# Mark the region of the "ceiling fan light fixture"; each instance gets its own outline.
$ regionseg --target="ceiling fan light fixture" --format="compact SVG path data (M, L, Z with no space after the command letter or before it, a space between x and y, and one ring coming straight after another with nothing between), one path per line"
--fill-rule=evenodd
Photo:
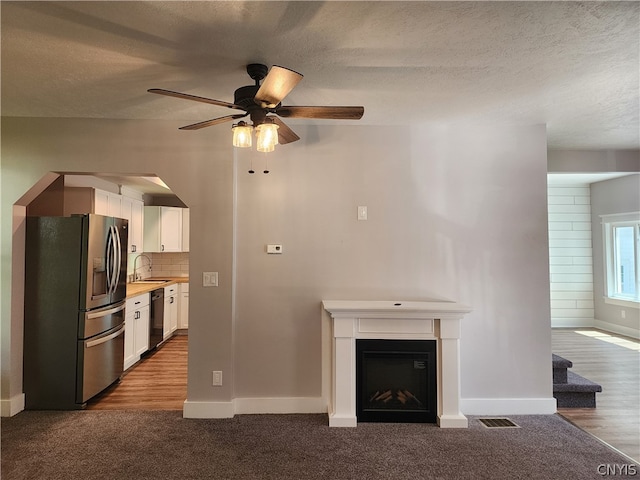
M233 136L233 146L241 148L250 148L252 145L252 126L247 124L243 120L232 126Z
M271 120L268 120L256 127L257 142L257 150L260 152L271 152L275 150L275 145L278 144L278 125L274 124Z

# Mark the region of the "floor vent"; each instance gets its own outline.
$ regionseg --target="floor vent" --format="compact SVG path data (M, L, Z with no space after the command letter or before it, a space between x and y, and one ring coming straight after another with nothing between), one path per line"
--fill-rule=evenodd
M478 420L486 427L489 428L520 428L519 426L507 418L482 418Z

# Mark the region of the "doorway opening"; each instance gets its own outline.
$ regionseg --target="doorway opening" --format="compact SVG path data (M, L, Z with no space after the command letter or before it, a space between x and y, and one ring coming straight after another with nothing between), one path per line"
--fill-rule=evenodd
M176 290L170 298L175 324L171 334L165 337L159 348L149 350L144 344L138 345L133 362L125 368L119 381L87 401L86 409L181 409L186 398L188 335L189 216L187 206L160 178L152 174L131 175L78 172L52 172L39 181L14 205L13 269L12 288L13 293L12 309L18 326L11 331L20 332L24 325L24 301L25 293L24 274L26 216L68 216L76 214L96 214L127 219L130 226L130 239L135 225L140 236L129 241L126 253L127 263L127 297L149 294L137 285L131 289L136 278L136 270L150 280L158 276L169 279ZM144 212L146 207L159 208L181 208L180 227L173 230L180 235L179 249L170 252L154 251L144 241ZM169 385L156 372L144 381L145 388L125 386L135 384L136 378L144 374L141 367L146 363L149 369L160 363L168 364L159 368L172 377ZM25 406L24 393L12 403L10 415L17 413ZM138 325L137 330L127 328L130 338L147 336ZM22 361L19 363L20 377L24 374ZM136 323L143 315L134 317L131 323ZM160 390L164 392L163 396L157 395ZM145 257L150 260L143 263ZM174 391L170 396L167 391Z

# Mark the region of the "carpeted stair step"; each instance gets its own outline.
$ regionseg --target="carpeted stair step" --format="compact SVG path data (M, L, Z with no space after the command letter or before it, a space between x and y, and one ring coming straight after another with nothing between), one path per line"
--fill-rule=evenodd
M569 371L567 374L567 383L554 383L553 388L553 396L557 399L557 408L596 408L596 402L595 394L602 391L602 386L575 373Z
M573 365L571 361L559 356L560 355L552 354L553 380L553 384L563 384L567 383L568 379L567 374L567 369L572 367Z

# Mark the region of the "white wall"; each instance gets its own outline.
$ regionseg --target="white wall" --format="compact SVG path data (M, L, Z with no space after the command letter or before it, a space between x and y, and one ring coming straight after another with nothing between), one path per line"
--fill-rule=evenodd
M322 299L451 299L471 306L474 312L463 321L461 347L462 385L465 413L483 413L499 407L503 413L548 413L551 404L549 286L546 189L546 144L544 127L449 127L423 126L410 129L355 126L294 126L302 141L281 147L269 158L271 174L246 175L249 154L238 154L235 303L232 289L234 229L233 157L226 129L211 128L203 132L177 132L174 122L132 122L64 119L2 119L2 281L9 285L11 244L10 206L35 182L50 170L158 174L191 209L190 277L200 278L203 271L220 271L220 287L206 289L191 281L188 398L188 416L213 416L233 413L238 404L251 409L252 399L280 398L282 405L297 406L295 399L318 399L321 394L321 340L320 303ZM8 317L9 288L2 288L2 359L13 347L7 332L16 327ZM3 386L22 369L15 361L3 366ZM270 257L263 252L266 243L283 243L284 255ZM223 370L224 387L211 387L211 370ZM369 221L356 221L356 206L369 206Z
M462 321L462 392L468 412L499 405L506 410L521 402L497 401L501 399L535 399L551 397L548 271L546 221L546 156L544 128L453 128L417 127L409 131L399 128L323 129L321 142L313 145L290 145L277 160L270 161L270 176L246 174L250 159L240 155L238 183L237 291L234 364L237 398L314 397L320 394L319 369L321 362L320 335L319 301L323 299L415 300L426 299L455 300L472 306L474 312ZM283 255L265 254L267 243L283 243ZM357 221L357 205L367 205L369 220ZM259 173L263 167L254 160L254 167Z
M551 290L551 327L593 327L594 315L593 292L593 258L591 222L590 190L589 185L580 186L564 184L559 180L548 186L550 286Z

